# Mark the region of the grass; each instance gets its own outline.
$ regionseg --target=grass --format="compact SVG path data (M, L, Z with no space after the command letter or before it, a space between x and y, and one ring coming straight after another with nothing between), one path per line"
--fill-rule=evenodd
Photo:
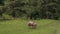
M16 20L1 20L0 23L0 34L60 34L60 21L58 20L51 20L47 19L35 20L33 21L37 22L37 28L35 29L29 29L27 25L28 20L14 19Z

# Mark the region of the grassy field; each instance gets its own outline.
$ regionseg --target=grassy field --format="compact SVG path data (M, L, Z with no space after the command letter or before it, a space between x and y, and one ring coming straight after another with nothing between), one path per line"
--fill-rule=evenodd
M35 20L36 23L37 21L37 28L35 29L29 29L27 25L28 20L14 19L16 20L0 20L0 34L60 34L60 21L58 20L51 20L47 19Z

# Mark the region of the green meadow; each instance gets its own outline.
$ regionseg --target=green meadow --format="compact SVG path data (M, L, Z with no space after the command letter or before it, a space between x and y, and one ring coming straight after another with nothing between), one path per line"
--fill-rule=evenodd
M54 20L46 19L36 20L32 20L34 21L38 24L37 25L36 29L29 29L29 26L28 28L27 24L29 20L18 19L14 19L12 20L0 20L0 34L60 34L60 20Z

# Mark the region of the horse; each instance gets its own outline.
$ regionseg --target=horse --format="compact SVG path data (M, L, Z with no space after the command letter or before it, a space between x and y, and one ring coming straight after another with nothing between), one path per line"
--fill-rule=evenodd
M28 24L29 28L31 28L35 29L37 25L35 22L29 21Z

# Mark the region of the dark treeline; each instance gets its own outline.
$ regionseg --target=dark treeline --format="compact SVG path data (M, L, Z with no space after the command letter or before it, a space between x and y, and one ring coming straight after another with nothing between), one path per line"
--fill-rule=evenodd
M0 17L4 17L3 13L4 14L14 17L12 18L15 18L18 17L16 18L21 17L19 18L23 17L29 19L44 19L42 18L47 19L59 19L60 15L60 0L0 0ZM7 16L6 15L6 17L7 17Z

